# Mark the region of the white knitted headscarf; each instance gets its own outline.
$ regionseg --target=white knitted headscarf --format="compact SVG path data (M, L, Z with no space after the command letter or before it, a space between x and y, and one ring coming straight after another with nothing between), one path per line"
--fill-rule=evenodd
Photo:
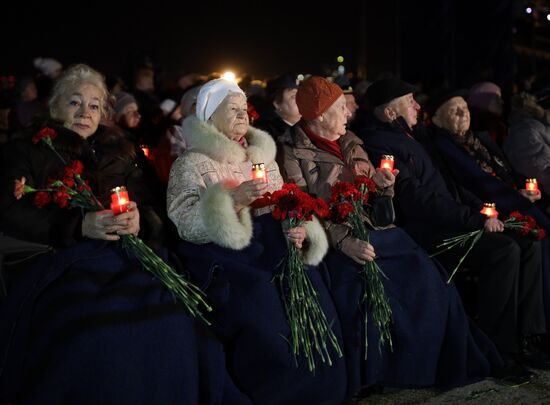
M212 80L202 85L202 86L197 97L196 108L196 115L200 121L207 121L230 92L245 94L244 91L235 83L221 78L219 79Z

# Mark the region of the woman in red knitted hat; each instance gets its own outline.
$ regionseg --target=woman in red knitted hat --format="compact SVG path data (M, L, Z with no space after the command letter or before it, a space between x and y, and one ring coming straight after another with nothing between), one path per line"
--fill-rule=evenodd
M340 181L353 181L358 176L367 176L375 182L378 190L369 208L363 210L363 220L369 229L370 243L359 239L348 222L339 224L327 221L325 225L332 248L326 259L331 279L331 289L343 329L350 395L357 395L362 389L376 384L399 386L437 386L446 387L462 385L488 376L492 361L500 361L495 349L486 337L475 330L470 330L460 299L454 287L446 284L441 270L415 242L401 229L393 225L391 198L397 170L375 169L362 146L362 141L346 128L350 116L344 95L339 86L321 77L309 77L300 86L295 99L303 119L282 137L283 157L281 165L286 173L286 180L297 183L303 190L329 200L333 184ZM366 263L375 260L381 270L380 277L392 311L391 334L393 351L386 342L379 350L379 328L373 321L371 308L362 301L364 284L359 272ZM378 215L374 206L385 208L381 210L385 215ZM364 310L370 314L365 328ZM364 339L369 343L365 349Z

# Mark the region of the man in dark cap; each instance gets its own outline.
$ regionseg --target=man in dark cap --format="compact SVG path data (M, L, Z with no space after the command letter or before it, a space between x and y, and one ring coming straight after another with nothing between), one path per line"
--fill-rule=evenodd
M272 109L255 122L254 126L267 132L276 140L289 128L295 124L300 120L301 116L296 103L297 82L296 75L290 73L286 73L268 81L266 88L266 96Z
M525 336L546 333L542 300L540 250L523 253L514 239L503 233L504 228L502 222L495 218L487 218L479 212L482 203L471 196L465 201L460 189L455 185L450 188L421 143L415 139L418 107L413 95L415 87L396 78L390 78L374 82L365 93L374 111L369 123L360 134L373 161L379 161L382 155L394 155L395 168L400 171L395 184L396 223L402 227L422 246L429 252L433 252L444 239L482 228L486 231L467 256L464 265L479 276L477 308L478 325L495 343L504 357L505 367L494 372L495 376L510 378L515 382L528 380L530 375L525 366L550 369L550 359L528 343ZM456 248L437 257L449 269L453 269L466 249Z

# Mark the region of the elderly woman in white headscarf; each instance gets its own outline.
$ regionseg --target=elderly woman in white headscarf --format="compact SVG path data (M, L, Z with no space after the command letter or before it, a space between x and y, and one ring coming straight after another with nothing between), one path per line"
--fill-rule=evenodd
M180 251L193 278L202 285L213 304L212 329L225 345L228 373L245 396L255 403L341 403L345 394L345 371L342 359L334 355L332 367L318 361L315 374L311 373L300 356L295 363L289 344L290 331L277 285L272 279L278 274L288 252L285 237L303 251L305 263L318 265L327 250L328 244L323 228L317 221L310 221L304 226L282 231L280 223L274 221L268 209L254 210L248 206L266 192L279 190L283 183L275 158L276 146L270 135L249 125L246 96L235 83L217 78L203 85L197 97L196 114L185 119L182 125L189 147L174 163L171 170L167 193L168 214L184 241ZM310 267L308 273L318 293L321 305L339 337L339 325L332 302L317 268ZM269 183L252 178L252 164L264 163Z

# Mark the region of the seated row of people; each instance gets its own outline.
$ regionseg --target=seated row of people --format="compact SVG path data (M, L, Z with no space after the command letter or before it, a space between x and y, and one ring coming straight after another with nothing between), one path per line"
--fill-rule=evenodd
M410 85L397 80L372 84L368 94L377 107L372 123L359 138L345 128L349 113L342 89L319 76L306 79L294 93L302 120L284 133L278 147L269 133L250 127L245 93L235 84L219 78L204 84L198 93L195 113L183 121L186 150L172 166L167 193L167 213L182 240L176 244L188 278L203 290L214 311L205 315L210 325L194 320L157 279L151 277L119 247L120 236L139 233L157 212L136 161L136 149L121 132L99 125L108 95L101 75L86 65L70 67L57 82L50 101L51 120L5 147L1 180L1 230L11 236L52 246L55 250L8 270L9 294L3 299L0 314L0 347L5 361L0 371L0 399L15 402L143 403L148 402L223 403L345 403L372 385L453 387L492 375L522 382L531 377L524 365L549 369L550 360L524 338L546 334L540 243L503 232L502 222L479 215L478 206L465 204L434 165L430 157L411 134L417 108ZM352 180L358 176L372 178L379 190L374 198L388 204L395 195L396 219L381 221L366 209L362 215L371 232L369 242L360 240L349 225L315 220L284 230L267 208L255 209L250 205L267 192L279 190L285 181L296 183L303 191L327 199L335 182ZM290 342L293 338L277 277L291 245L301 251L309 277L341 351L330 349L331 363L317 355L315 373L311 372L303 355L293 355ZM133 201L128 212L115 216L110 209L84 213L80 208L40 203L31 195L21 195L25 184L42 191L65 169L55 150L67 161L82 160L85 177L103 206L108 206L110 189L126 185ZM480 272L479 326L470 325L458 293L442 267L425 253L445 237L484 227L487 231L468 257L468 264ZM393 345L378 346L378 326L373 322L364 323L364 283L357 273L373 259L381 266L383 286L392 312L391 334ZM396 156L396 170L374 169L382 153ZM264 162L269 182L251 178L251 165ZM43 142L33 143L33 137L46 126L55 151Z

